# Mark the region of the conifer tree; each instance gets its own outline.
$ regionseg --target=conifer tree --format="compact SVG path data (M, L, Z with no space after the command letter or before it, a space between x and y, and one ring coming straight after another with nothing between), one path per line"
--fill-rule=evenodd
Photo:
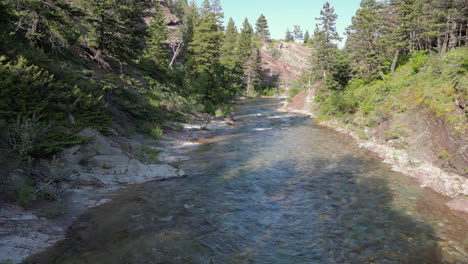
M314 40L313 40L315 51L313 58L315 59L313 64L320 68L322 72L323 78L326 79L329 68L329 62L332 61L334 53L337 48L336 44L332 42L341 40L336 30L336 24L337 16L334 12L334 8L330 6L329 2L326 2L320 12L321 16L315 19L322 22L316 25L314 36Z
M165 68L168 63L168 53L167 46L165 43L168 37L168 31L164 15L158 7L154 15L153 20L147 30L146 42L147 46L144 52L143 57L148 60L152 62L155 66L161 69Z
M241 63L243 64L247 61L250 56L251 52L253 33L253 29L249 22L247 18L244 21L243 26L239 35L238 50L239 58Z
M23 33L27 40L34 45L53 49L57 50L67 46L72 42L76 41L79 37L77 28L72 20L83 15L82 12L73 7L68 3L64 1L47 1L37 0L21 1L9 0L4 3L9 3L15 8L16 26L17 31ZM2 0L2 6L7 7L3 2Z
M341 41L341 39L338 34L336 30L336 21L338 17L335 13L335 9L330 5L328 1L323 5L323 8L320 13L320 17L316 18L316 20L320 21L319 25L320 25L323 32L324 36L326 42L329 43L333 41Z
M308 30L306 30L306 32L304 36L304 42L305 44L309 43L310 39L310 34Z
M238 31L234 21L231 17L226 28L224 40L221 51L221 62L223 66L232 71L239 67L238 50L237 52L238 46Z
M260 91L262 87L263 81L263 75L262 60L259 48L255 45L253 45L250 56L245 65L245 71L244 76L245 74L246 90L249 95L254 89Z
M375 0L362 0L360 4L361 8L357 10L356 14L352 19L352 25L347 28L347 32L348 36L346 44L346 49L352 60L356 71L363 75L364 78L368 78L372 76L383 75L383 64L386 58L384 47L383 48L381 39L383 28L383 23L381 13L381 5Z
M294 39L292 32L289 30L289 27L286 31L285 37L285 41L287 42L289 41L293 41Z
M303 39L304 38L303 33L299 25L294 25L293 36L294 40L298 41Z
M220 52L222 36L222 32L218 31L218 27L214 13L211 12L203 17L200 24L194 28L194 34L192 42L189 44L190 58L190 64L194 71L191 75L195 77L196 92L202 96L202 101L206 104L211 105L219 101L220 87L221 83L220 68ZM211 106L209 110L212 111Z
M212 12L212 6L210 2L210 0L204 0L200 9L200 14L202 18L208 15L208 14Z
M257 39L265 43L270 41L270 33L267 20L263 14L261 14L256 23L256 30L255 35L256 39Z
M223 31L224 29L223 23L224 17L224 13L221 5L220 0L213 0L212 4L211 5L211 9L215 16L218 26L219 30Z

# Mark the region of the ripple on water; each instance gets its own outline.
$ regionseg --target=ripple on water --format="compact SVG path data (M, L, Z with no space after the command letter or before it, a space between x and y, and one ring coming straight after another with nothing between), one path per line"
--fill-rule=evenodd
M279 100L249 100L236 110L237 126L215 138L205 140L201 147L187 154L192 158L179 164L190 176L183 180L151 183L125 190L106 205L90 210L82 222L78 221L71 230L67 239L43 255L35 257L33 263L280 263L464 263L467 258L468 221L466 217L449 213L444 208L444 198L421 188L412 180L391 171L390 167L354 144L351 139L326 128L319 127L306 117L282 114L275 111Z

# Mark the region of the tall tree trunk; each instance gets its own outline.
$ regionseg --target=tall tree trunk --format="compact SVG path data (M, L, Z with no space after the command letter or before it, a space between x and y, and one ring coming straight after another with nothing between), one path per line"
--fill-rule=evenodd
M173 48L173 55L171 60L169 64L169 67L172 67L174 63L181 51L184 44L185 43L181 42L179 43L175 46Z
M453 24L450 30L449 35L449 43L448 50L452 50L456 47L458 42L457 31L458 24L455 22L453 22Z
M446 56L449 40L449 35L446 33L444 37L442 45L440 54L442 58Z
M463 38L462 34L463 28L463 23L460 23L458 35L458 45L456 46L461 47Z
M391 72L394 73L396 68L399 57L400 50L398 49L397 49L394 55L394 56L391 67Z
M249 70L248 74L247 87L247 94L250 94L251 86L251 73Z

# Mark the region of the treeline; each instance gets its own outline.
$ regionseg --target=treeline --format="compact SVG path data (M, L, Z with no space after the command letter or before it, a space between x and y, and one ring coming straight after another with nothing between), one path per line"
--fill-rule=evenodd
M362 0L350 26L346 30L347 39L344 49L339 49L337 43L342 39L336 30L337 15L331 5L327 2L320 13L314 33L308 43L314 49L312 57L312 69L306 78L320 85L317 101L322 104L322 113L331 115L338 114L351 114L362 108L364 99L362 90L359 97L354 90L358 90L373 82L381 82L380 99L374 100L372 104L382 103L383 98L397 88L388 88L389 75L399 67L411 62L415 68L422 68L431 54L445 57L448 51L468 45L468 2L463 0L387 0L383 1L369 0ZM456 96L462 97L467 95L463 85L456 84Z
M4 132L1 140L16 149L21 142L30 145L26 150L15 150L24 154L38 153L48 155L81 141L73 135L85 126L92 126L105 133L116 113L121 111L135 121L139 130L146 131L169 118L177 118L177 112L202 111L213 113L218 109L228 109L226 105L233 96L248 93L262 93L263 87L260 47L271 40L267 20L261 14L254 28L246 18L239 32L231 18L225 29L223 23L224 16L219 0L205 0L201 6L182 0L69 0L6 0L0 2L0 129ZM39 131L28 140L20 131ZM170 11L175 15L166 17ZM38 145L27 140L42 143Z
M210 1L205 0L199 9L192 1L189 5L185 0L171 1L171 6L175 13L182 18L182 40L185 46L178 64L186 70L185 77L186 82L179 84L198 94L207 107L208 112L211 105L224 102L234 95L245 93L250 94L261 93L264 87L262 77L263 71L260 50L263 44L270 41L270 34L266 18L262 14L258 19L254 29L246 18L239 31L231 17L225 29L223 25L224 16L219 0Z

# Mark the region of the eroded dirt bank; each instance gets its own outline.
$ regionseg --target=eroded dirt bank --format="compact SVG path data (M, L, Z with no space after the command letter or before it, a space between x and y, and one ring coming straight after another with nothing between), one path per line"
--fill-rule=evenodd
M410 113L394 117L373 128L358 129L355 124L345 124L334 119L322 122L321 125L330 127L338 131L351 136L358 142L360 146L378 154L383 161L392 165L394 171L402 173L418 180L423 188L429 188L453 199L445 204L453 210L468 213L468 182L466 169L468 165L468 133L462 134L453 133L448 125L424 109L420 109ZM280 111L304 114L314 117L315 113L314 93L313 89L308 89L295 96L290 102L286 102ZM405 127L405 132L400 128Z

